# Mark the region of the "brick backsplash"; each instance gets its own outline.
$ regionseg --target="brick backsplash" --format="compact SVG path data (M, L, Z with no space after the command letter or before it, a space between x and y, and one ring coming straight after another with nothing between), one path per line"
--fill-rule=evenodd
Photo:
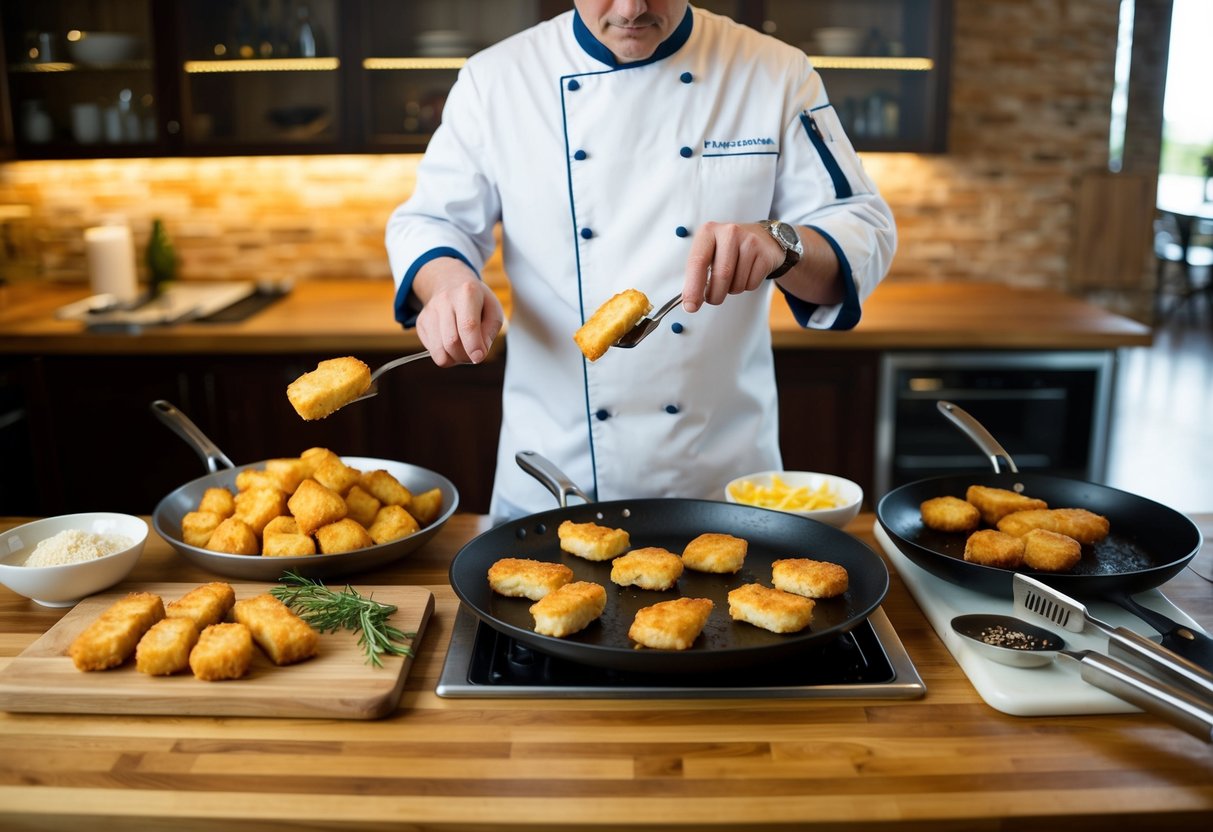
M948 152L940 155L866 154L863 162L893 206L901 240L890 280L965 280L1066 288L1074 233L1076 187L1086 173L1106 170L1119 0L956 0ZM382 239L389 212L412 190L418 155L360 155L15 162L0 165L0 205L28 205L28 218L0 220L8 275L58 281L85 280L82 229L113 213L126 215L141 246L155 216L163 219L180 255L182 279L229 279L390 278ZM1142 262L1143 283L1150 277L1149 263ZM1155 8L1170 0L1151 0Z

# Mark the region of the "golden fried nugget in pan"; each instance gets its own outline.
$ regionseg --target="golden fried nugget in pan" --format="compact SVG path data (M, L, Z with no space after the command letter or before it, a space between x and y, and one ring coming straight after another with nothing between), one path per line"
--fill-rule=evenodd
M566 584L551 592L529 608L535 620L535 632L560 638L582 630L601 615L606 606L606 593L604 587L593 582L580 581Z
M1080 562L1082 554L1081 544L1071 537L1043 529L1033 529L1023 536L1025 546L1024 553L1024 566L1039 571L1057 572L1070 570Z
M551 592L571 582L574 576L573 570L564 564L545 562L532 559L507 557L497 561L490 566L487 572L488 580L492 589L499 594L509 597L524 597L537 602Z
M741 586L730 591L728 597L730 618L748 623L775 633L793 633L804 629L810 623L816 602L812 599L779 589L769 588L756 583Z
M981 514L978 508L970 502L951 496L940 496L923 501L919 506L923 522L928 528L944 532L967 533L977 529L981 520Z
M1026 510L1047 509L1048 505L1045 501L1033 498L1011 490L977 485L972 485L967 489L965 499L978 508L984 521L994 527L1002 517L1013 512Z
M704 533L688 543L682 554L684 565L691 570L713 573L736 573L742 568L748 549L748 541L728 534L714 533Z
M849 576L845 568L838 564L803 558L775 560L772 564L772 582L775 588L810 598L830 598L843 594L847 590L849 583Z
M964 551L964 560L982 565L1013 569L1022 565L1024 550L1024 542L1021 538L991 529L984 529L972 533L967 540Z
M628 632L629 638L641 645L653 649L684 650L690 648L703 629L714 606L714 602L705 598L680 598L654 604L637 611Z
M1108 518L1080 508L1059 508L1059 509L1024 511L1011 513L998 522L998 530L1017 536L1023 536L1033 529L1040 528L1068 536L1083 544L1093 544L1105 538L1109 534L1110 526Z
M684 571L684 563L680 557L660 547L645 547L632 550L612 561L611 582L623 586L637 586L646 590L663 591L672 588Z
M562 550L587 560L596 561L610 560L626 551L630 544L630 537L626 530L608 528L591 522L577 523L565 519L558 528L558 536Z

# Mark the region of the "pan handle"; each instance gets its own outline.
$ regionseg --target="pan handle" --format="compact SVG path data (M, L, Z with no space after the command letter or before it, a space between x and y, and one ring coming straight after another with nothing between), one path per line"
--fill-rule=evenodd
M212 474L223 468L231 468L235 467L231 460L182 412L166 400L156 400L151 403L150 407L154 415L183 439L197 452Z
M536 452L527 450L516 453L515 459L519 467L535 478L557 497L562 508L567 507L569 494L575 495L587 503L594 502L556 466L552 462Z
M995 473L1000 473L999 457L1004 458L1011 472L1018 473L1018 468L1009 454L979 421L966 411L951 402L941 400L937 402L937 409L964 432L991 461Z

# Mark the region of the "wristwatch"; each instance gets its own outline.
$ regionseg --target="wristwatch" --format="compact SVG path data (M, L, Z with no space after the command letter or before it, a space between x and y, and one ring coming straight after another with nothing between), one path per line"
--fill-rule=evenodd
M777 220L762 220L758 223L767 230L785 252L785 259L783 263L767 276L767 279L773 279L781 276L794 267L799 261L803 253L803 246L796 229L793 225Z

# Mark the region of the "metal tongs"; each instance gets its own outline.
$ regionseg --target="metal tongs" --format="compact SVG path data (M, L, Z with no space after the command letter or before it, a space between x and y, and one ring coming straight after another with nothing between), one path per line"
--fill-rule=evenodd
M681 302L683 296L679 293L660 308L654 313L641 319L634 327L619 338L611 346L622 348L631 348L637 345L656 329L661 320Z
M402 365L430 356L428 349L420 352L392 360L382 365L372 372L369 386L366 391L356 398L352 399L347 405L373 397L378 394L378 380L386 372Z

